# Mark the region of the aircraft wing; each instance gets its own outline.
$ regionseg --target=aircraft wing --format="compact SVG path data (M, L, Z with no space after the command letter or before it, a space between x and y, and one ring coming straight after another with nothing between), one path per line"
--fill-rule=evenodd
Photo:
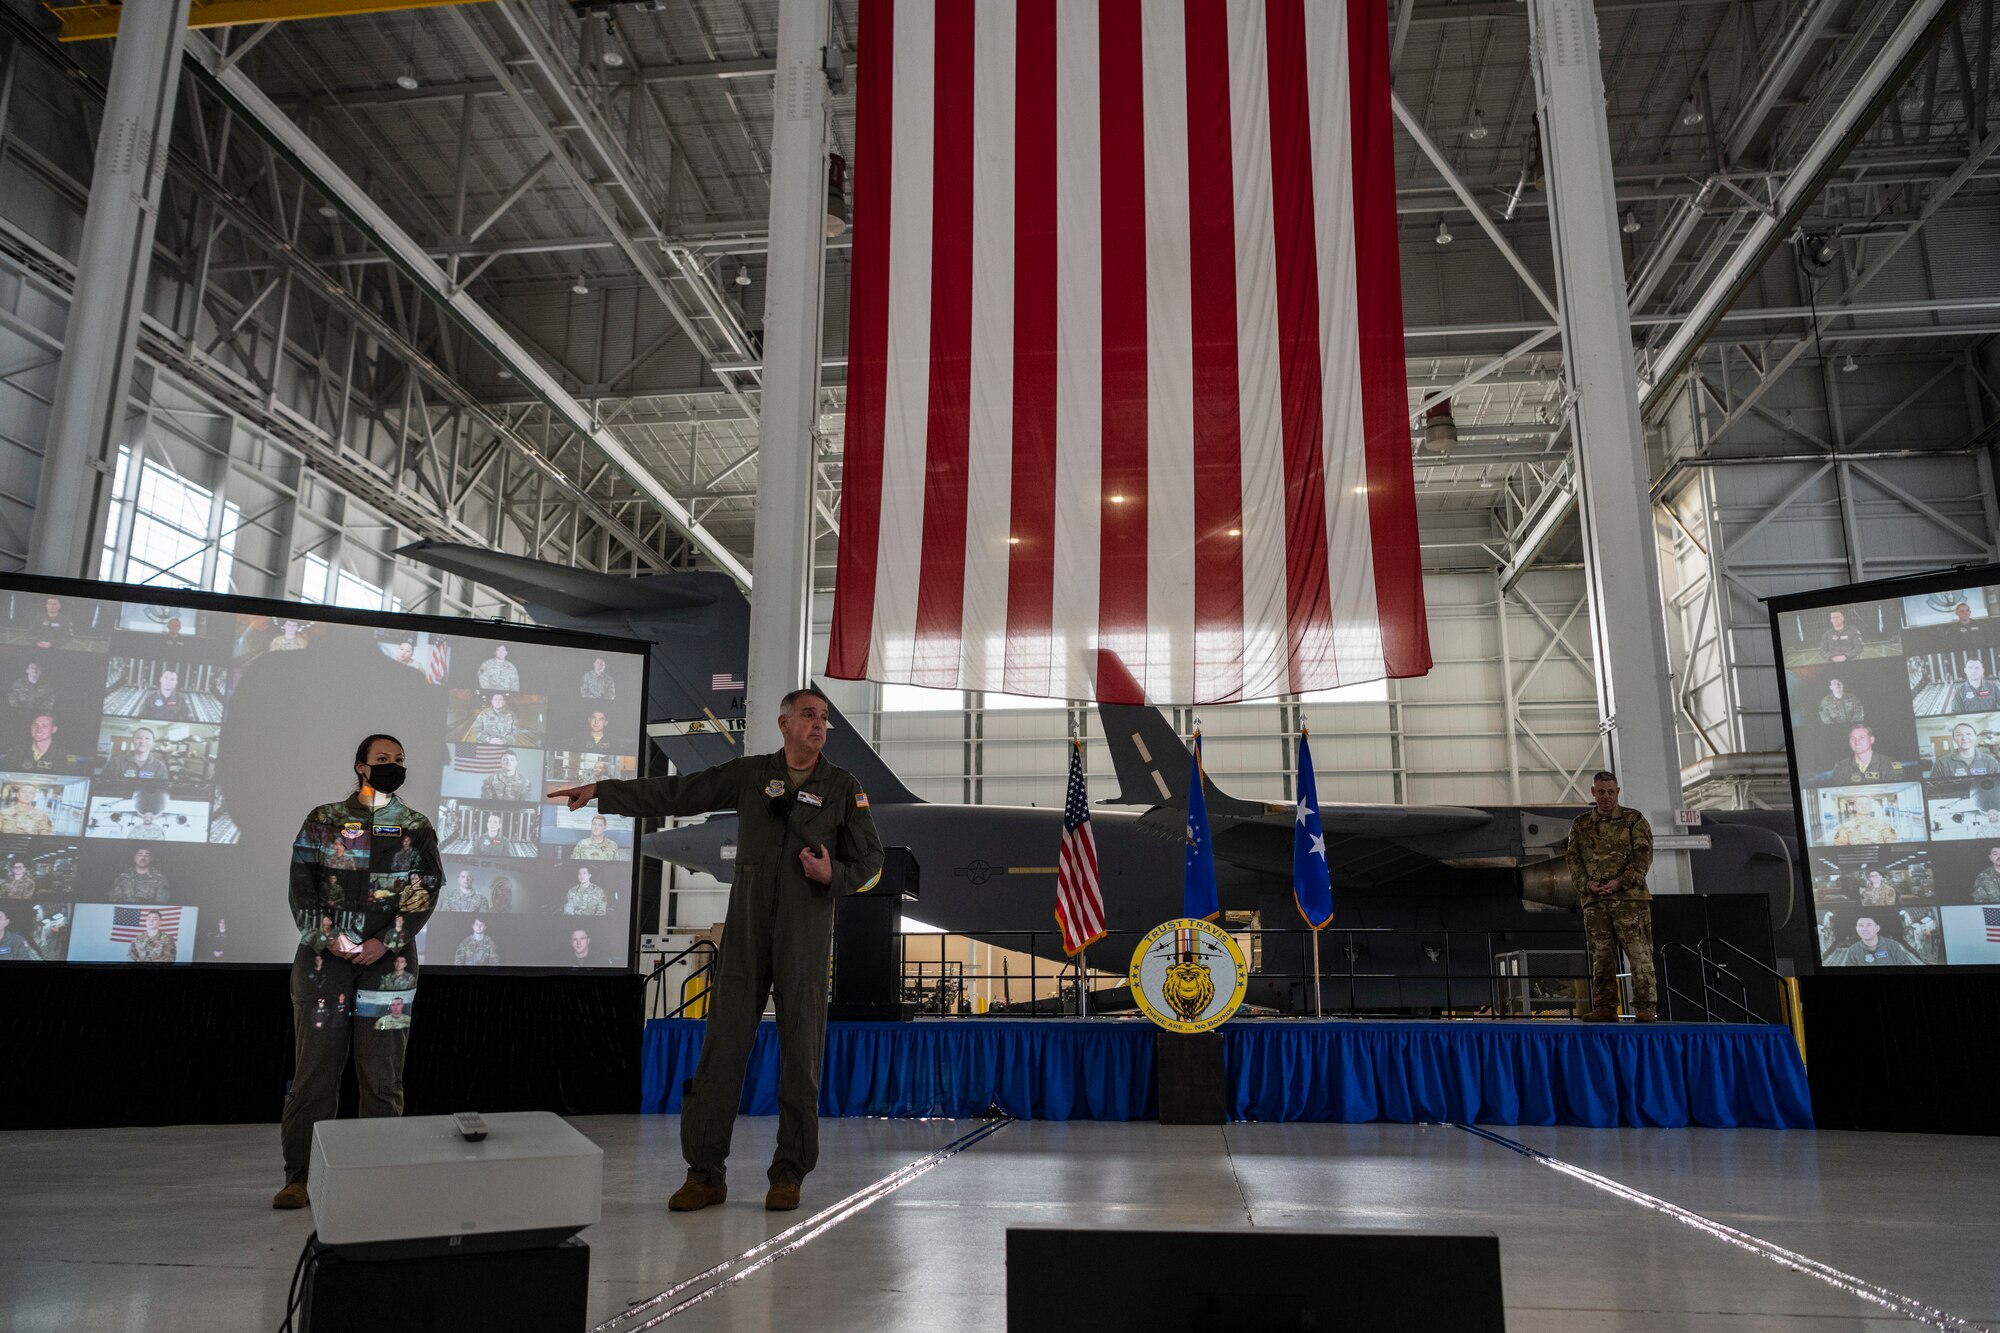
M545 607L566 616L583 617L609 611L647 611L691 610L709 605L715 600L711 592L686 586L677 576L631 577L573 568L522 556L425 539L399 549L398 554L475 581L533 606Z

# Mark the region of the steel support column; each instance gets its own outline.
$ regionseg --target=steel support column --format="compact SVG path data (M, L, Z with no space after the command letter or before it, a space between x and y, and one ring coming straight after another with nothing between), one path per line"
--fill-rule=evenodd
M828 150L830 137L829 92L821 50L831 42L829 0L784 0L779 12L773 116L769 262L766 278L764 365L759 426L758 499L754 531L755 590L750 613L745 752L775 748L779 699L809 681L806 658L810 612Z
M1547 153L1551 221L1564 332L1565 372L1571 382L1597 692L1609 767L1618 772L1627 804L1642 811L1656 826L1671 827L1680 799L1679 763L1647 464L1632 356L1632 337L1604 103L1596 18L1589 0L1529 0L1530 44ZM1684 859L1670 855L1657 862L1653 880L1656 891L1685 892L1687 881Z
M135 5L116 45L77 265L77 279L64 338L65 354L58 371L26 565L34 573L73 577L94 572L89 566L116 443L125 420L185 38L181 11L172 4Z

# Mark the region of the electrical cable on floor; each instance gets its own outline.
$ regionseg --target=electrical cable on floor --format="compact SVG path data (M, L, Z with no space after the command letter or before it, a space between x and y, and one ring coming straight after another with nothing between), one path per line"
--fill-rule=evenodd
M642 1301L636 1302L614 1317L596 1326L589 1333L641 1333L716 1295L804 1245L1013 1122L1009 1116L985 1123L959 1138L851 1194L818 1213L770 1237L733 1258L727 1259ZM692 1288L716 1278L721 1279L637 1325L626 1322Z
M1994 1333L1993 1328L1944 1311L1705 1216L1486 1129L1462 1123L1459 1128L1612 1195L1670 1217L1684 1225L1885 1308L1909 1320L1938 1328L1976 1333Z
M285 1317L277 1333L293 1333L295 1316L306 1291L307 1279L316 1266L323 1248L318 1245L316 1230L307 1237L296 1264L289 1289Z

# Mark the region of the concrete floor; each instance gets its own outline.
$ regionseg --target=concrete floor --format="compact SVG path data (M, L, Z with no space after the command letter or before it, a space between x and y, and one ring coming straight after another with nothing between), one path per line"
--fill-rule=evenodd
M1500 1235L1510 1329L1523 1331L1796 1329L1805 1332L1911 1327L1909 1319L1457 1127L1237 1124L1220 1129L1128 1124L1014 1122L676 1318L675 1329L997 1330L1004 1327L1002 1237L1009 1223L1044 1222L1490 1230ZM237 1126L0 1134L0 1328L35 1333L74 1329L176 1331L275 1329L310 1215L267 1208L279 1178L276 1127ZM2000 1323L2000 1138L1697 1130L1499 1129L1503 1136L1977 1324ZM838 1120L823 1125L823 1156L799 1214L764 1213L762 1168L775 1122L738 1122L736 1195L726 1206L686 1217L667 1214L663 1198L681 1178L674 1117L597 1117L574 1122L606 1151L604 1221L590 1230L593 1324L735 1255L977 1128L972 1122Z

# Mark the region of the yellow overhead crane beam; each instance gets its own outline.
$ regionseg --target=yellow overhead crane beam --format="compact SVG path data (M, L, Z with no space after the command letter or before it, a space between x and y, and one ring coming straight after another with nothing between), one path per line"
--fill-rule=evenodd
M369 14L487 2L483 0L189 0L188 26L193 29L218 28ZM69 42L109 38L117 35L121 5L117 3L58 4L51 1L44 6L61 22L60 41ZM172 0L134 0L139 3L160 3Z

